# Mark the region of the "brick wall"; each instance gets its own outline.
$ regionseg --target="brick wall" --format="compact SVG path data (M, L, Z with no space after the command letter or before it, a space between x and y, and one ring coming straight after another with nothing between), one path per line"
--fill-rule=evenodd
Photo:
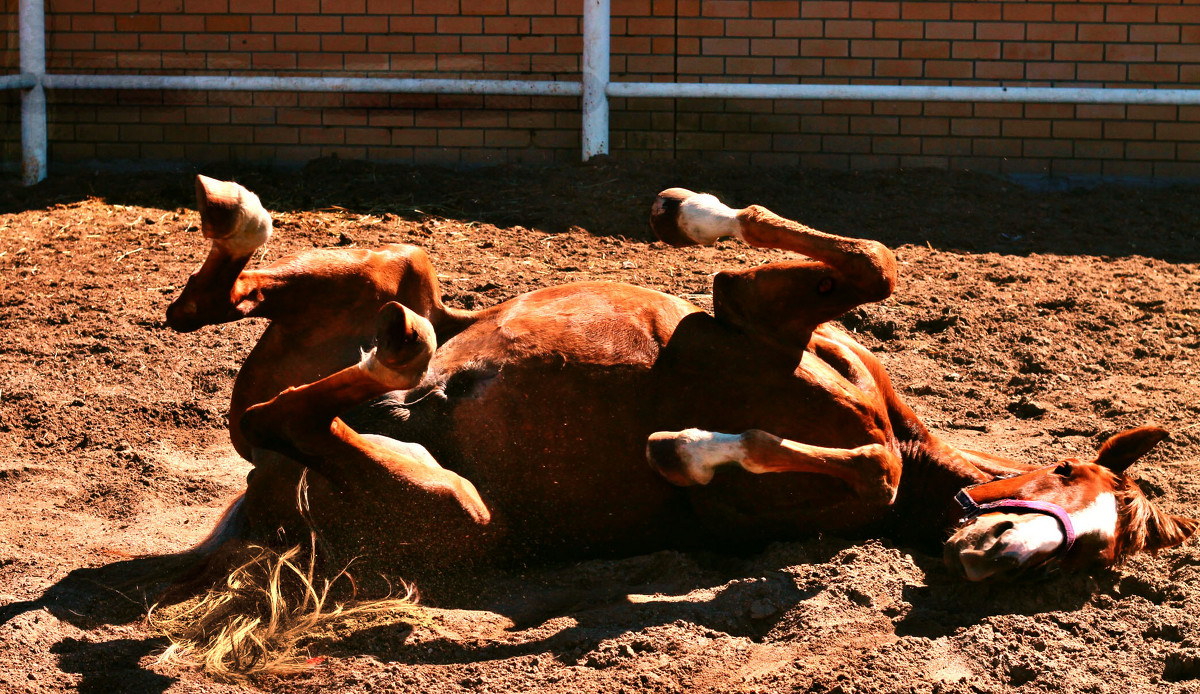
M1200 5L1193 0L1079 1L922 0L613 0L613 80L1140 87L1200 87ZM185 74L301 74L578 80L582 0L48 0L49 70L59 72ZM744 162L853 168L935 166L1006 172L1163 176L1200 176L1200 107L637 99L614 99L611 144L614 155L720 158ZM352 158L451 163L576 160L580 154L578 98L333 94L57 91L50 94L51 160L159 159L297 161L334 154ZM0 33L4 72L15 71L15 0L5 0L7 33ZM15 99L12 94L0 98L6 161L15 162Z

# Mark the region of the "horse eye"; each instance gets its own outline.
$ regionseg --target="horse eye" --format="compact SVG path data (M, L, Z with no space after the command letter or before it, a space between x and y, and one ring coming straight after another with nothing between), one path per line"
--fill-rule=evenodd
M1073 468L1070 462L1062 462L1055 468L1054 473L1063 477L1068 477L1073 473Z

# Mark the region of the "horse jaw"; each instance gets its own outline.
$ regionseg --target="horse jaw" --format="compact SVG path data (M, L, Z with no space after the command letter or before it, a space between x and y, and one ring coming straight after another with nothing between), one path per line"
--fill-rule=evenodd
M1052 516L1040 513L991 513L983 515L959 529L947 542L944 549L944 561L951 571L974 582L995 578L1012 577L1026 569L1042 565L1053 558L1066 539L1060 522ZM1076 534L1077 545L1086 539L1100 542L1102 547L1108 545L1115 535L1118 518L1116 498L1110 493L1099 494L1087 507L1070 515Z

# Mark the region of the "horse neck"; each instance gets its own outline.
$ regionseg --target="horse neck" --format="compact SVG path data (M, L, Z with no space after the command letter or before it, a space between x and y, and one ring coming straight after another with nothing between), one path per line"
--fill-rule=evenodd
M928 432L923 435L900 443L903 468L893 515L894 527L899 529L904 538L915 542L940 543L959 515L959 508L954 499L955 494L964 487L993 480L998 477L1031 469L1020 463L996 456L958 449L942 441Z

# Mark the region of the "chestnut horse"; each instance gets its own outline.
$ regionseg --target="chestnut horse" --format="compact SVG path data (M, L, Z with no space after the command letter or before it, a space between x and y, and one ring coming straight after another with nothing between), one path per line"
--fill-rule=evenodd
M950 446L933 435L898 397L879 361L830 320L859 305L886 299L896 284L896 261L880 243L822 233L755 206L733 210L711 196L674 188L660 193L650 214L653 231L670 245L708 244L731 235L754 247L792 250L806 258L715 275L713 316L679 298L626 284L589 282L540 289L478 312L443 306L434 271L424 251L407 245L302 252L255 271L245 266L271 232L271 219L255 195L238 184L199 177L197 187L203 234L213 242L208 257L167 311L167 323L178 332L252 316L272 321L236 377L229 419L232 444L254 467L245 489L204 549L235 536L266 537L315 525L335 544L398 567L409 576L483 563L635 553L666 547L746 548L823 531L943 543L949 570L972 581L1025 575L1032 570L1110 565L1137 551L1155 551L1185 541L1198 521L1163 513L1123 473L1166 434L1149 426L1118 434L1105 443L1094 460L1032 465ZM296 502L301 478L307 479L306 504Z

